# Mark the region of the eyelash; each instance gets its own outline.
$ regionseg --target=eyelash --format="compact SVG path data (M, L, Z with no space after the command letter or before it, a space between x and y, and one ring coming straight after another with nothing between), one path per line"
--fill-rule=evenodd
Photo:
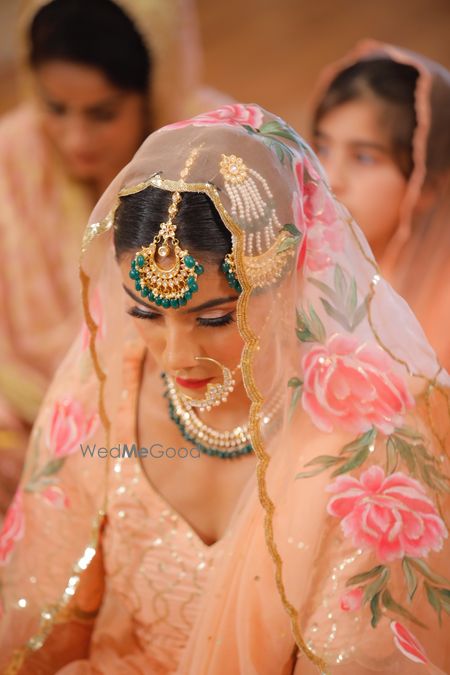
M108 122L113 120L117 118L118 113L114 110L105 110L103 111L99 111L91 112L89 116L92 121L101 122Z
M356 153L355 155L355 159L360 163L368 165L372 165L376 163L376 157L368 153L364 153L362 152L360 153Z
M200 326L205 327L220 327L229 325L235 321L232 312L220 317L210 319L198 318L197 321ZM161 317L161 315L156 313L141 310L137 307L133 307L128 310L128 314L136 318L148 320L155 320Z
M53 115L58 116L64 116L66 113L66 109L64 106L54 103L47 102L47 108L49 112Z
M234 316L230 313L223 316L215 318L210 319L206 319L198 318L197 321L200 326L209 327L216 327L225 326L229 325L235 321Z

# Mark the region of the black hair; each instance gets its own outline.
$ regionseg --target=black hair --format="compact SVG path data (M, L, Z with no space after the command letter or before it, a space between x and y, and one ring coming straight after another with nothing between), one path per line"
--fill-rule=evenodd
M147 93L150 84L152 63L150 52L129 17L111 0L52 0L37 12L31 24L29 35L31 48L29 54L29 60L32 67L36 68L52 60L61 60L95 67L101 71L112 84L123 90Z
M409 177L413 168L412 145L414 132L417 123L415 109L415 91L419 72L412 66L396 62L388 58L379 58L370 60L362 60L340 72L332 82L315 111L312 130L317 133L320 120L333 109L347 102L372 98L385 104L386 111L380 122L390 130L391 149L394 159L405 177Z
M231 235L209 197L202 193L184 192L174 221L177 226L177 236L181 246L187 250L202 263L216 263L220 266L225 256L232 248ZM160 224L167 220L172 193L150 186L139 192L121 198L115 217L114 244L117 259L130 252L134 253L143 246L148 246L159 230Z

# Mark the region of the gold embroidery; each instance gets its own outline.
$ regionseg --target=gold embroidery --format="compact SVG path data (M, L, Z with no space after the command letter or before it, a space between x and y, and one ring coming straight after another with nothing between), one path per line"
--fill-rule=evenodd
M290 247L283 250L283 242L291 236L286 232L282 231L278 236L270 248L261 254L254 256L244 255L244 271L250 282L251 286L255 288L268 286L273 284L286 273L288 264L295 254L295 247Z
M220 172L228 183L235 184L240 184L245 182L248 172L247 168L242 159L233 155L227 156L222 154L222 159L220 163Z
M82 254L84 254L93 240L93 239L107 231L112 227L113 223L113 214L109 213L106 217L99 222L89 224L86 228L83 237L81 249Z
M121 460L122 472L113 472L110 502L110 517L105 536L107 547L107 556L106 560L111 589L123 599L133 621L138 639L143 648L155 655L164 659L167 645L174 645L178 648L179 643L188 639L205 585L210 559L210 551L205 551L186 524L154 494L149 494L148 483L138 460L132 462ZM132 527L125 537L123 524L116 519L123 511ZM135 552L134 558L130 559L130 550ZM147 536L143 541L142 534L145 530ZM135 396L130 403L136 405Z
M104 517L104 511L99 511L94 521L91 541L73 567L66 588L59 601L53 605L46 607L42 610L40 624L37 633L31 637L23 648L18 649L14 652L10 662L4 672L4 675L16 675L19 671L24 663L27 656L32 652L38 651L44 644L55 624L64 620L68 613L68 605L72 600L80 580L80 576L89 566L96 553L98 545L100 532Z

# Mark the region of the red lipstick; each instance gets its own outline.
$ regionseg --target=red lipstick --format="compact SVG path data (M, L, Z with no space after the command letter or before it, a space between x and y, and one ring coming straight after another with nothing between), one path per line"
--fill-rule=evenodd
M178 386L185 388L192 389L202 388L206 386L213 378L212 377L205 379L198 380L194 379L187 379L176 377L175 380Z

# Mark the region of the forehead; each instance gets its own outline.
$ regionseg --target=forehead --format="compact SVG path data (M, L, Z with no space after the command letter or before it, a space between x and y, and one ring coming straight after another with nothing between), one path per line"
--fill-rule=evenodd
M345 141L351 142L356 139L386 142L389 136L386 126L382 124L383 104L375 99L359 99L345 103L339 105L327 112L320 121L318 125L318 131Z
M100 69L91 66L69 62L55 60L45 63L35 71L39 87L49 96L56 98L63 98L68 101L83 106L91 106L118 96L122 92L109 82Z

